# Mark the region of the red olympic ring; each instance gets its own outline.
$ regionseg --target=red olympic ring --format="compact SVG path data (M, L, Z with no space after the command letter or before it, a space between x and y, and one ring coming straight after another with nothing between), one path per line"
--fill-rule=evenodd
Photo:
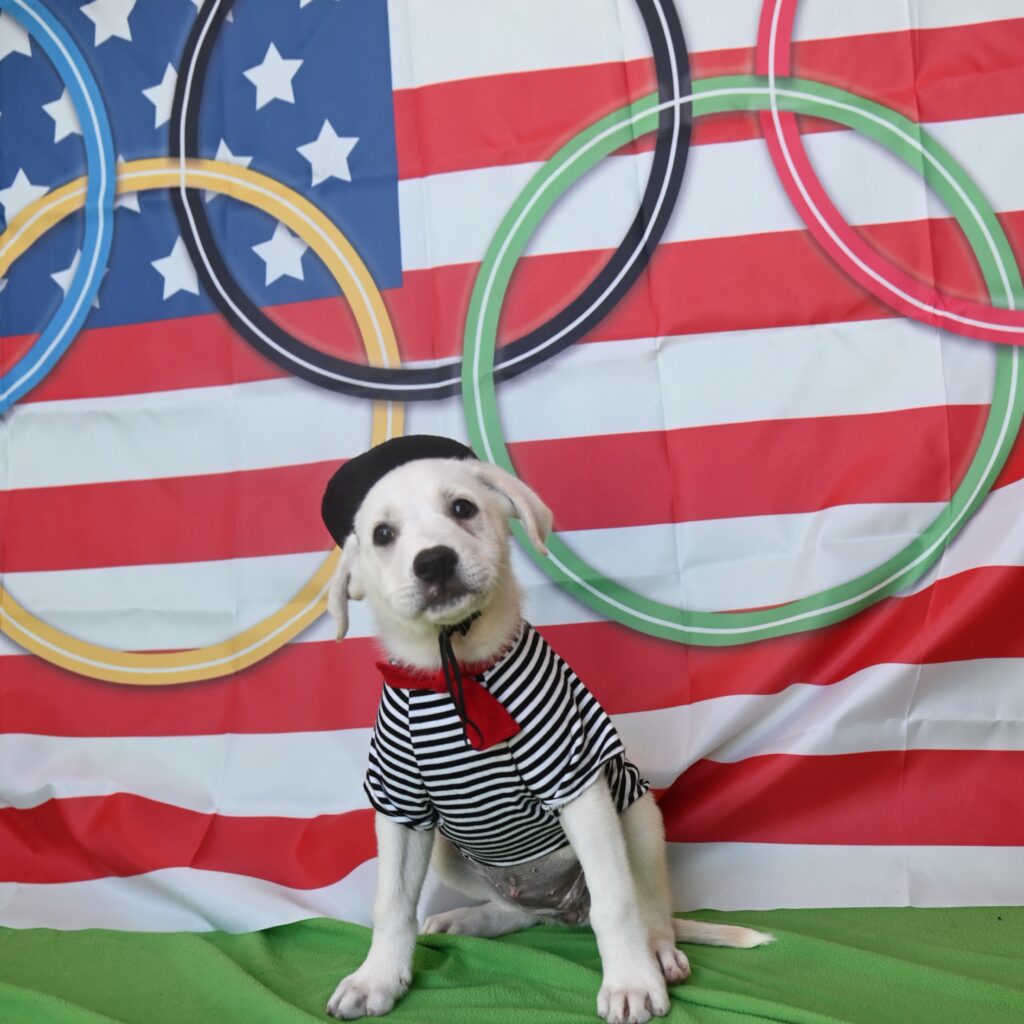
M1004 309L950 295L917 280L876 251L843 219L824 189L806 153L795 115L774 107L758 114L774 167L793 206L818 243L838 265L872 295L905 316L964 336L1005 344L1024 345L1024 314L1014 309ZM768 76L772 88L777 76L790 75L792 34L797 0L763 0L756 52L756 72Z

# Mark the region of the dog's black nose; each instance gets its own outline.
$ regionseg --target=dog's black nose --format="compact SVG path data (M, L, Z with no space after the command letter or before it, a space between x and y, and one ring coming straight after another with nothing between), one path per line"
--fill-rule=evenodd
M458 562L458 555L454 550L446 546L437 546L418 552L413 561L413 571L418 578L429 583L440 583L446 581L453 575Z

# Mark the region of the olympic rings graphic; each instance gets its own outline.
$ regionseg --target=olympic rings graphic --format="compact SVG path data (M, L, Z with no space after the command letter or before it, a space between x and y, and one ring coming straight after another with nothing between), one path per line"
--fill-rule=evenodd
M851 276L893 307L917 319L981 340L1023 341L1024 320L1015 309L1015 296L1024 290L1012 250L987 200L953 158L916 124L884 106L822 83L778 76L786 70L795 0L764 0L757 58L768 77L738 76L689 83L688 59L674 6L661 0L638 0L654 53L659 91L598 121L564 145L531 180L502 221L478 272L466 322L463 359L445 361L429 368L400 369L391 321L377 286L350 242L316 206L273 179L239 166L189 158L197 147L199 102L210 53L233 0L212 0L196 17L186 48L172 110L172 157L124 165L124 190L175 188L174 205L192 260L221 311L248 342L293 374L337 391L362 397L432 399L461 391L471 440L478 453L514 472L498 418L495 382L527 370L579 338L611 310L650 260L676 201L688 152L692 116L743 109L760 113L774 163L791 199L820 243ZM917 538L883 564L841 585L763 611L693 611L657 603L604 578L555 535L545 560L523 545L548 574L586 604L633 629L675 641L707 645L737 644L814 629L842 620L917 580L929 569L984 499L1010 451L1024 416L1024 364L1016 344L998 350L992 401L982 437L951 500ZM838 122L880 143L922 173L954 216L973 249L994 305L964 302L922 286L871 250L840 217L810 167L793 115L809 114ZM497 324L513 269L549 208L575 181L620 146L655 130L659 136L641 208L613 257L584 292L540 328L496 351ZM36 0L0 0L0 8L21 11L67 83L86 131L88 175L48 194L21 212L0 238L0 274L53 224L85 205L86 242L75 284L41 338L7 377L22 374L0 397L10 405L48 371L79 329L97 288L110 246L113 150L102 103L80 55ZM267 211L305 240L321 258L352 305L368 358L367 367L337 359L294 339L263 315L229 278L195 189L226 193ZM324 595L339 552L335 549L285 607L235 637L209 647L172 653L125 653L80 641L40 621L0 587L0 628L32 653L80 674L120 683L167 684L213 678L241 670L281 647L322 613ZM372 415L372 445L402 432L402 407L375 400Z
M583 293L543 325L502 347L495 371L501 379L519 374L572 344L603 319L618 302L646 266L664 231L679 192L689 147L690 129L689 109L676 101L690 89L688 57L679 18L672 0L636 0L651 42L661 102L657 142L649 179L637 215L612 257ZM444 360L430 366L400 369L366 366L346 361L298 340L264 314L234 281L218 248L202 203L183 189L174 196L174 209L191 259L209 295L240 336L269 359L290 372L317 385L359 397L431 400L457 393L460 384L461 360ZM195 157L198 152L198 116L205 75L214 44L234 0L213 0L200 8L183 53L173 101L170 129L171 156Z
M985 498L1010 451L1024 415L1024 378L1019 347L999 349L994 394L984 432L966 473L947 505L918 538L882 565L846 583L782 605L756 612L695 612L648 600L601 576L555 535L548 540L549 557L542 558L524 541L528 553L554 579L595 610L637 630L668 639L700 645L737 644L816 628L842 620L921 578ZM473 446L479 455L515 472L503 439L492 373L497 323L512 270L536 227L555 201L580 176L638 132L652 129L659 106L653 95L595 123L567 144L534 176L512 206L491 243L476 280L466 326L463 389L463 402ZM910 165L939 172L929 182L953 212L978 255L988 287L997 300L1010 304L1013 291L1022 286L1011 248L993 212L956 162L915 124L886 108L836 88L798 79L775 80L743 76L702 80L682 102L693 103L695 116L737 109L765 110L774 102L789 111L835 120L877 140ZM981 259L981 238L991 247Z
M199 681L234 673L260 660L288 642L323 613L327 588L340 552L335 548L301 590L278 611L230 639L207 647L168 653L122 652L81 641L34 617L0 585L0 628L18 644L49 662L83 675L111 682L156 685ZM341 231L310 202L270 177L225 162L148 159L121 165L119 191L138 191L185 186L226 194L264 210L302 237L325 264L353 306L369 359L383 365L398 365L398 351L384 304L365 266ZM46 231L82 205L88 187L81 177L35 201L26 212L30 215L11 225L0 239L0 273ZM404 424L402 407L375 401L372 411L372 446L401 433Z
M86 152L87 182L84 199L85 221L82 255L63 300L40 336L23 356L0 379L0 414L38 384L52 368L74 339L85 319L100 286L109 255L113 231L112 207L115 185L115 160L108 117L95 80L81 52L46 7L34 0L0 0L0 10L7 10L40 45L55 67L69 93L82 129ZM23 209L12 221L6 234L24 224L31 214ZM4 250L0 245L0 259L4 258Z
M771 100L770 109L759 114L773 164L790 200L811 233L833 260L866 290L908 317L978 339L1017 345L1024 344L1024 315L1015 309L1014 295L1004 280L1002 288L1007 294L1005 310L940 293L936 288L922 284L872 248L847 224L831 201L809 161L794 115L780 113L774 92L777 75L789 73L792 29L797 0L765 0L762 10L757 49L757 71L767 74ZM1016 299L1024 298L1024 293L1017 292Z

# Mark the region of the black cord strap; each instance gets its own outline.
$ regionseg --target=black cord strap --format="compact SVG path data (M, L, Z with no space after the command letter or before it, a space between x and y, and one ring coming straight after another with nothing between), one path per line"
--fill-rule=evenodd
M462 725L465 741L469 744L468 728L472 728L481 744L485 741L481 730L466 713L462 679L462 672L452 646L452 636L456 633L464 637L481 613L477 612L460 623L442 628L439 633L439 648L442 668L448 690Z

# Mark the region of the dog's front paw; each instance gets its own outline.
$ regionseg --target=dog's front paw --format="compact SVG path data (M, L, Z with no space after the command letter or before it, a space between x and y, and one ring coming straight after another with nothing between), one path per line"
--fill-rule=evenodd
M644 972L644 978L635 977L623 982L606 979L598 995L597 1005L598 1013L609 1024L644 1024L653 1016L660 1017L668 1014L670 1003L665 983L659 972Z
M383 977L361 968L340 982L327 1004L326 1012L339 1019L350 1020L370 1016L381 1016L390 1012L396 1002L405 992L410 982L409 976L399 974Z

